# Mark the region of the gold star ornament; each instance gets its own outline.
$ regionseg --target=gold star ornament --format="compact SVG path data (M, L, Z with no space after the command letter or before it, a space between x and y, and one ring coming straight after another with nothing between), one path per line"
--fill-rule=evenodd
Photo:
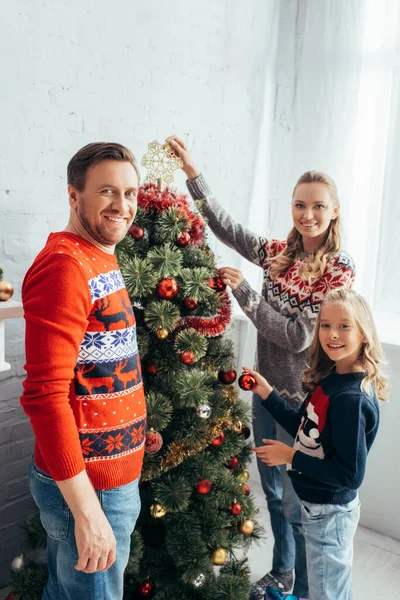
M166 143L162 145L159 142L155 141L148 145L148 151L144 156L141 163L147 170L147 174L146 181L157 183L159 188L163 187L162 183L173 183L174 177L174 171L182 167L183 163L181 159L175 155L170 146Z

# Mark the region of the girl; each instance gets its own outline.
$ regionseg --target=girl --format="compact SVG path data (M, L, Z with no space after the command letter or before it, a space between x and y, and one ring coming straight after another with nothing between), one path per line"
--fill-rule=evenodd
M340 249L340 227L339 204L336 186L330 178L322 173L311 171L301 176L294 189L292 199L293 227L286 241L266 240L237 224L221 207L211 193L204 178L200 173L185 145L179 138L173 136L166 140L182 161L189 191L217 238L263 269L264 274L262 295L254 291L238 269L227 267L220 269L221 277L230 288L242 309L257 328L257 368L292 406L298 408L303 400L302 377L306 364L306 357L321 302L330 289L352 286L354 277L353 263L350 257ZM258 459L258 467L271 518L271 527L274 535L273 568L252 587L251 600L263 599L266 586L278 587L281 591L289 591L293 584L293 567L295 571L294 594L304 598L308 598L305 545L301 524L301 507L285 468L270 467ZM261 406L261 398L255 393L253 399L253 427L255 443L259 446L264 438L275 438L290 445L293 441L289 434L275 422Z
M287 465L294 488L301 501L303 530L305 536L310 600L352 600L351 577L354 534L359 520L360 505L357 492L364 478L367 455L375 438L379 422L378 399L387 401L387 380L380 370L382 354L370 308L362 296L353 291L339 289L329 293L322 304L310 350L311 366L305 371L304 389L310 393L300 409L296 410L283 399L261 375L245 367L256 379L255 391L263 399L262 404L295 440L294 448L275 440L262 440L265 445L254 449L259 459L270 466Z

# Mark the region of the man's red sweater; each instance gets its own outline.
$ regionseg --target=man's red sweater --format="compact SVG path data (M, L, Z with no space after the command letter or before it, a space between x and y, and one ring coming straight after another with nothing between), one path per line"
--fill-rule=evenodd
M37 257L25 277L22 293L26 324L26 377L21 403L30 420L36 437L35 460L38 467L48 473L56 480L69 479L85 469L95 489L106 489L129 483L138 477L142 466L146 420L146 409L137 344L135 319L129 298L114 254L107 254L85 240L70 233L61 232L50 235L44 248Z

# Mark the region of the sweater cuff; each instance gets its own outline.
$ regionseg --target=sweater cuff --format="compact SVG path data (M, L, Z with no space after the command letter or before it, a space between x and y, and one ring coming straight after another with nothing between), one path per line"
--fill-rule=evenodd
M191 180L187 180L186 183L189 192L194 200L198 200L203 199L211 194L211 190L208 185L203 175L201 174L195 178Z
M242 307L248 303L248 299L253 291L248 281L245 278L238 286L235 290L232 290L232 294L236 299L241 307Z

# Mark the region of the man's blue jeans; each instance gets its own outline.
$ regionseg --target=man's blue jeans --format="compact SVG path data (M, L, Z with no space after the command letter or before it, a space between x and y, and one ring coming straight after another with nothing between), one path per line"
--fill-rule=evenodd
M353 541L360 515L360 503L358 497L346 504L340 505L318 504L302 502L302 520L306 543L307 563L308 567L310 600L352 600L352 575Z
M33 497L40 510L40 517L48 536L47 552L49 579L43 593L42 600L121 600L123 595L123 575L129 558L131 533L133 532L140 509L140 499L137 480L120 487L96 491L103 510L113 530L116 540L116 561L107 571L90 574L83 573L74 569L78 557L74 533L74 519L55 481L37 467L32 459L29 476L29 486Z
M257 458L257 464L260 475L261 484L266 497L274 539L273 558L273 569L282 573L295 569L295 582L293 593L301 598L308 598L307 564L306 559L305 543L301 521L301 505L286 470L286 465L279 467L269 467ZM256 446L263 446L262 439L277 439L291 446L294 442L290 435L278 425L272 417L261 404L262 400L257 394L253 394L253 431Z

